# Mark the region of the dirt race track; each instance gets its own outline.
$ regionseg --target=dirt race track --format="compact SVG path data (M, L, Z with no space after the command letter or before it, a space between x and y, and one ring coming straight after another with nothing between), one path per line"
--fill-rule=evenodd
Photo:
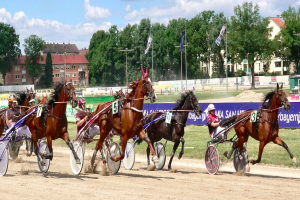
M50 168L48 173L44 175L39 172L36 160L36 155L28 158L24 154L24 150L20 150L21 163L9 162L8 171L5 177L0 177L1 181L0 192L1 190L0 199L8 199L12 200L17 199L49 199L53 200L58 199L160 199L264 199L300 199L300 170L296 169L282 168L274 166L261 166L259 165L251 166L251 172L245 175L237 175L234 171L232 163L223 163L217 175L212 176L208 175L204 167L203 160L198 160L184 159L180 160L174 158L173 169L177 169L177 173L171 173L166 170L160 171L146 171L146 157L141 155L136 156L136 163L131 171L125 170L122 165L118 175L103 176L99 174L103 167L99 165L95 174L87 173L83 170L80 176L73 175L70 166L68 149L55 147L54 152L54 159L51 163ZM85 168L89 162L92 151L86 150L85 163ZM22 174L28 170L28 175Z

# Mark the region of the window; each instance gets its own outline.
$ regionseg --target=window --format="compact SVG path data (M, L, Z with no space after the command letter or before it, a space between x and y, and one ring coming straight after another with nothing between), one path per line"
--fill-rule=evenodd
M59 66L55 66L55 69L58 70L59 70Z
M22 66L22 70L25 70L27 68L24 66Z
M20 79L20 75L16 75L16 79Z
M20 67L19 66L15 66L15 71L19 71L20 69Z
M69 78L70 76L70 74L66 74L66 78Z
M247 70L247 64L243 64L243 70Z
M62 70L64 70L64 66L62 64L61 69Z
M24 74L22 74L22 79L25 79L26 77L26 75Z
M68 65L67 64L66 69L70 69L70 66Z
M74 73L73 72L72 77L76 77L76 74Z
M59 74L55 74L55 77L59 77Z
M54 74L52 74L53 79L54 78Z
M261 63L258 63L259 67L259 71L261 71Z
M83 69L87 69L85 64L84 66L83 64Z
M45 65L43 65L42 68L42 70L45 70Z
M73 85L76 85L76 81L73 81Z
M76 66L74 65L73 64L72 69L76 69Z
M82 70L82 66L80 64L79 69L80 70Z
M281 67L281 61L277 62L275 62L275 67Z

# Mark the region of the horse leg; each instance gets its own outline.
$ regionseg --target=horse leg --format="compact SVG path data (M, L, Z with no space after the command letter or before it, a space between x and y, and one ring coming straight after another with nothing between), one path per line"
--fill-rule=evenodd
M49 154L45 154L45 158L48 159L50 159L52 162L53 156L53 151L52 144L52 140L51 136L47 136L47 143L49 150Z
M181 158L184 153L184 145L185 141L183 137L182 138L181 136L180 141L182 144L182 148L179 154L178 159L182 159Z
M155 153L152 143L150 139L146 134L144 130L142 130L139 135L140 139L141 138L147 143L153 157L152 160L154 163L158 163L158 158Z
M172 169L171 166L172 161L176 151L179 145L180 141L176 141L174 144L172 152L168 166L168 170L171 170Z
M101 160L102 158L103 164L105 167L106 163L105 157L103 151L103 143L105 139L109 133L109 131L107 131L107 125L108 125L106 120L103 120L99 119L100 122L98 122L100 129L100 137L95 147L94 153L96 156L96 154L99 149L101 156ZM92 165L95 163L91 163Z
M64 133L62 140L63 139L66 143L68 145L74 156L76 161L76 164L81 164L81 162L79 158L78 157L77 153L76 153L73 145L69 138L68 132ZM52 145L51 148L52 150ZM52 152L51 150L50 152ZM53 158L53 155L52 156Z
M147 148L146 153L147 151L147 163L149 169L150 163L150 157L149 159L150 153L150 148L148 144ZM153 141L152 143L152 147L154 145Z
M110 159L116 162L118 162L118 161L123 159L125 155L124 153L125 151L128 139L127 138L127 134L125 134L122 138L122 148L120 154L121 152L121 156L119 157L111 157Z
M263 152L263 150L265 146L266 145L265 140L261 140L263 141L260 141L259 150L258 159L256 160L252 160L250 157L250 161L253 165L260 162L261 161L261 157Z
M286 149L290 157L293 161L295 164L297 160L296 159L290 151L288 147L284 141L278 136L273 138L273 143L283 147Z

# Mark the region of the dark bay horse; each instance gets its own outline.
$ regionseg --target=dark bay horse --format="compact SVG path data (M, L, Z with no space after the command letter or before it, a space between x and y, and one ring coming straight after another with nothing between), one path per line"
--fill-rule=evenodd
M185 141L183 137L184 137L184 128L189 114L188 110L192 110L197 116L201 115L202 111L199 105L198 101L196 97L192 91L189 91L182 94L180 98L176 102L176 106L171 110L179 110L172 113L174 116L172 117L171 124L167 126L165 121L165 117L162 118L152 123L151 122L156 119L160 117L164 114L167 114L163 112L154 112L150 114L144 118L144 125L151 123L147 128L146 131L151 142L153 147L154 143L155 142L159 141L163 138L169 141L175 142L174 144L172 152L168 166L168 170L171 170L171 164L176 151L181 141L182 144L182 148L179 154L178 158L180 159L184 152L184 145ZM147 152L147 160L148 166L150 165L149 154L150 150L148 145ZM185 111L179 111L183 109Z
M243 152L243 144L248 141L249 136L260 142L259 145L259 151L257 160L249 159L252 164L260 163L263 150L265 145L271 142L285 148L289 154L290 158L296 163L296 158L293 156L285 142L279 137L278 132L279 132L278 117L279 108L282 107L287 111L289 111L291 105L287 98L286 93L282 89L282 84L280 88L277 83L277 88L273 91L269 92L264 98L264 102L261 109L261 115L258 115L257 126L255 122L250 122L250 117L243 121L239 123L235 126L235 130L238 137L238 141L234 144L234 148L240 148L240 152ZM237 116L236 122L247 115L251 116L250 115L251 111L246 111ZM244 159L248 162L247 158Z
M128 140L137 134L141 138L151 145L147 136L143 128L143 115L142 111L144 99L144 96L148 96L152 104L155 101L156 97L150 81L148 74L148 69L145 74L142 68L143 76L139 81L134 81L129 84L129 88L133 90L128 94L124 100L124 104L121 115L115 114L113 116L111 109L106 109L100 116L98 120L98 124L100 128L100 137L96 145L94 155L99 149L102 155L103 165L107 164L102 151L102 145L104 140L107 136L112 128L122 137L122 142L121 157L110 158L116 162L123 159L126 146ZM100 104L94 113L98 113L110 104L110 102L106 103ZM156 163L158 160L154 151L153 146L149 147L155 159L153 159Z
M47 159L51 159L52 161L53 155L52 140L60 138L64 140L72 151L75 157L77 163L81 163L79 159L69 138L68 129L68 124L66 114L67 103L70 102L73 108L77 106L78 101L75 93L75 89L72 83L72 80L68 81L65 81L65 83L59 83L55 86L54 91L51 95L51 99L48 103L48 112L45 113L43 112L41 117L37 117L34 115L29 116L26 120L26 123L30 130L32 134L33 141L35 146L35 153L38 154L38 148L37 143L38 139L45 137L47 138L47 143L49 150L49 155L46 154L45 157ZM42 115L47 115L45 119L46 119L46 127L45 125L44 116ZM29 112L32 110L30 108Z

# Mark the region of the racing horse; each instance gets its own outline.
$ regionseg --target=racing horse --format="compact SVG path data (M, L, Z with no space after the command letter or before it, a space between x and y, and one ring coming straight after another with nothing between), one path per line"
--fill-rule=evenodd
M249 136L260 142L258 156L257 160L249 159L250 161L253 165L260 162L265 145L271 142L280 146L286 149L291 159L296 163L296 159L293 155L284 141L279 137L278 132L279 132L278 117L279 108L282 107L287 111L289 111L291 105L287 98L286 93L282 89L283 83L280 88L277 82L277 88L273 91L269 92L265 97L262 107L257 113L262 113L257 115L257 122L250 122L250 111L246 111L237 116L236 122L244 117L247 117L239 123L234 126L235 130L238 137L238 141L234 144L233 148L240 148L240 152L243 152L243 144L248 141ZM247 164L248 163L248 159L243 155L244 158ZM249 115L249 117L245 116Z
M72 80L66 81L65 79L64 83L59 83L55 86L54 90L51 95L51 99L45 108L46 112L43 111L41 117L36 117L36 115L31 115L26 119L26 123L30 130L32 134L33 141L35 146L35 153L38 154L38 148L37 143L38 139L45 137L47 138L47 144L49 149L49 153L45 154L45 158L52 160L53 156L52 140L60 138L64 140L67 144L73 153L75 157L77 163L80 164L80 161L69 138L68 129L68 124L66 114L67 103L70 102L73 108L77 107L78 101L75 93L75 89L72 83ZM32 110L30 108L29 112Z
M112 114L111 109L105 109L106 107L111 108L111 106L109 106L110 102L99 104L93 115L102 111L103 111L98 119L98 124L100 128L100 137L97 143L95 148L94 155L96 155L97 151L100 150L104 166L106 165L106 161L103 154L102 147L104 140L107 136L112 128L122 137L122 142L121 157L113 157L109 158L117 162L123 159L126 146L128 140L137 134L141 138L145 140L150 146L151 144L143 128L143 115L142 111L144 99L144 95L145 96L149 97L152 104L156 100L156 96L152 87L151 82L149 78L148 71L148 67L145 73L142 67L141 69L143 74L142 78L137 81L131 82L128 87L133 90L125 97L124 101L124 105L120 114ZM158 159L154 151L153 146L151 146L150 149L152 153L154 162L158 162ZM92 162L93 165L93 159Z
M17 101L18 105L17 108L19 107L20 110L17 110L21 113L25 113L29 108L29 105L31 108L32 103L35 99L35 93L33 93L32 89L30 90L29 91L26 87L27 91L28 92L20 92L16 93ZM4 115L5 111L9 108L7 107L0 110L0 137L1 137L3 133L5 128L5 124Z
M161 112L154 112L148 115L144 119L144 126L149 138L151 141L153 146L155 142L159 141L163 138L169 141L174 142L174 144L172 152L168 166L168 170L171 170L171 164L176 151L181 141L182 144L182 148L179 154L178 158L180 159L184 153L184 145L185 141L183 137L184 137L184 129L189 113L191 110L198 116L200 116L202 112L196 97L192 91L188 91L183 93L177 101L175 107L171 110L174 110L173 115L171 119L171 123L167 125L165 118L167 113ZM149 156L150 150L148 144L147 151L147 162L149 167L150 163Z

